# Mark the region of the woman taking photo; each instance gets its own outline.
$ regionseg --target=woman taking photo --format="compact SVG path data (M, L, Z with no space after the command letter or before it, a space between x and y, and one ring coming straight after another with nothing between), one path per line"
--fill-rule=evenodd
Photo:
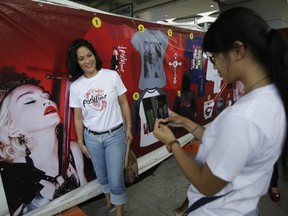
M227 82L241 81L245 87L245 94L236 103L222 111L209 126L205 128L190 120L171 111L168 119L159 119L155 124L154 135L165 144L168 150L172 152L184 174L191 183L187 194L189 201L187 215L194 215L217 216L221 215L238 216L258 215L257 205L261 196L267 193L274 165L281 154L284 144L287 148L286 129L288 99L287 101L288 87L288 52L287 43L278 31L270 28L263 19L252 10L244 8L232 8L221 13L219 17L210 27L204 36L203 49L210 58L222 78ZM196 138L202 141L195 160L191 159L181 148L170 129L160 122L167 122L174 126L182 126ZM197 209L195 202L199 205Z

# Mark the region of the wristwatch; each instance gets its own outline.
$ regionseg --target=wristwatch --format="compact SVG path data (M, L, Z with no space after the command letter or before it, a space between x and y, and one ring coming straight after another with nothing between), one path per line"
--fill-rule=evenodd
M169 153L171 153L172 147L174 144L179 144L180 146L180 142L176 139L174 140L173 140L166 144L166 147Z

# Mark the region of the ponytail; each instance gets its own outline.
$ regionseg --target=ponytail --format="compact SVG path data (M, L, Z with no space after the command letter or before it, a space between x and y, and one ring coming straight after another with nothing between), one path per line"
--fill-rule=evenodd
M273 29L268 32L267 46L267 60L266 58L268 72L270 77L275 84L278 89L284 104L287 113L288 99L288 46L287 41L278 30ZM287 115L286 118L288 117Z
M277 30L273 29L268 32L267 41L267 57L266 62L268 71L271 79L275 84L278 90L283 102L285 108L286 116L286 122L288 122L288 40ZM284 177L288 177L288 167L287 163L288 151L288 143L287 128L286 130L286 136L283 150L282 155L282 161Z

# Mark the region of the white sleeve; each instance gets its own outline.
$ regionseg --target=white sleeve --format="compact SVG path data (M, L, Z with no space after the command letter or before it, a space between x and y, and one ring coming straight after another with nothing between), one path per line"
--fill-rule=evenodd
M117 72L115 72L116 74L116 87L117 95L119 96L126 92L127 90L120 76Z
M79 103L78 96L77 98L78 93L77 95L77 90L74 83L72 83L70 87L69 102L69 106L72 108L79 108L82 106Z
M219 131L217 137L207 155L206 161L213 174L218 177L222 179L227 181L231 181L236 178L238 174L242 171L247 162L251 159L257 144L259 141L259 131L255 125L250 121L246 119L242 116L234 115L228 115L222 119Z

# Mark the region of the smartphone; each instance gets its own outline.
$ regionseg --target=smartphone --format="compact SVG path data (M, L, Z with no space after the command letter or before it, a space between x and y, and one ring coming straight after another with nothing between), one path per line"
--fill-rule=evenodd
M150 97L146 98L143 98L142 100L145 116L147 121L147 125L149 129L150 133L151 132L154 130L154 126L156 118L160 119L161 118L167 118L168 116L168 100L166 95L159 95Z

